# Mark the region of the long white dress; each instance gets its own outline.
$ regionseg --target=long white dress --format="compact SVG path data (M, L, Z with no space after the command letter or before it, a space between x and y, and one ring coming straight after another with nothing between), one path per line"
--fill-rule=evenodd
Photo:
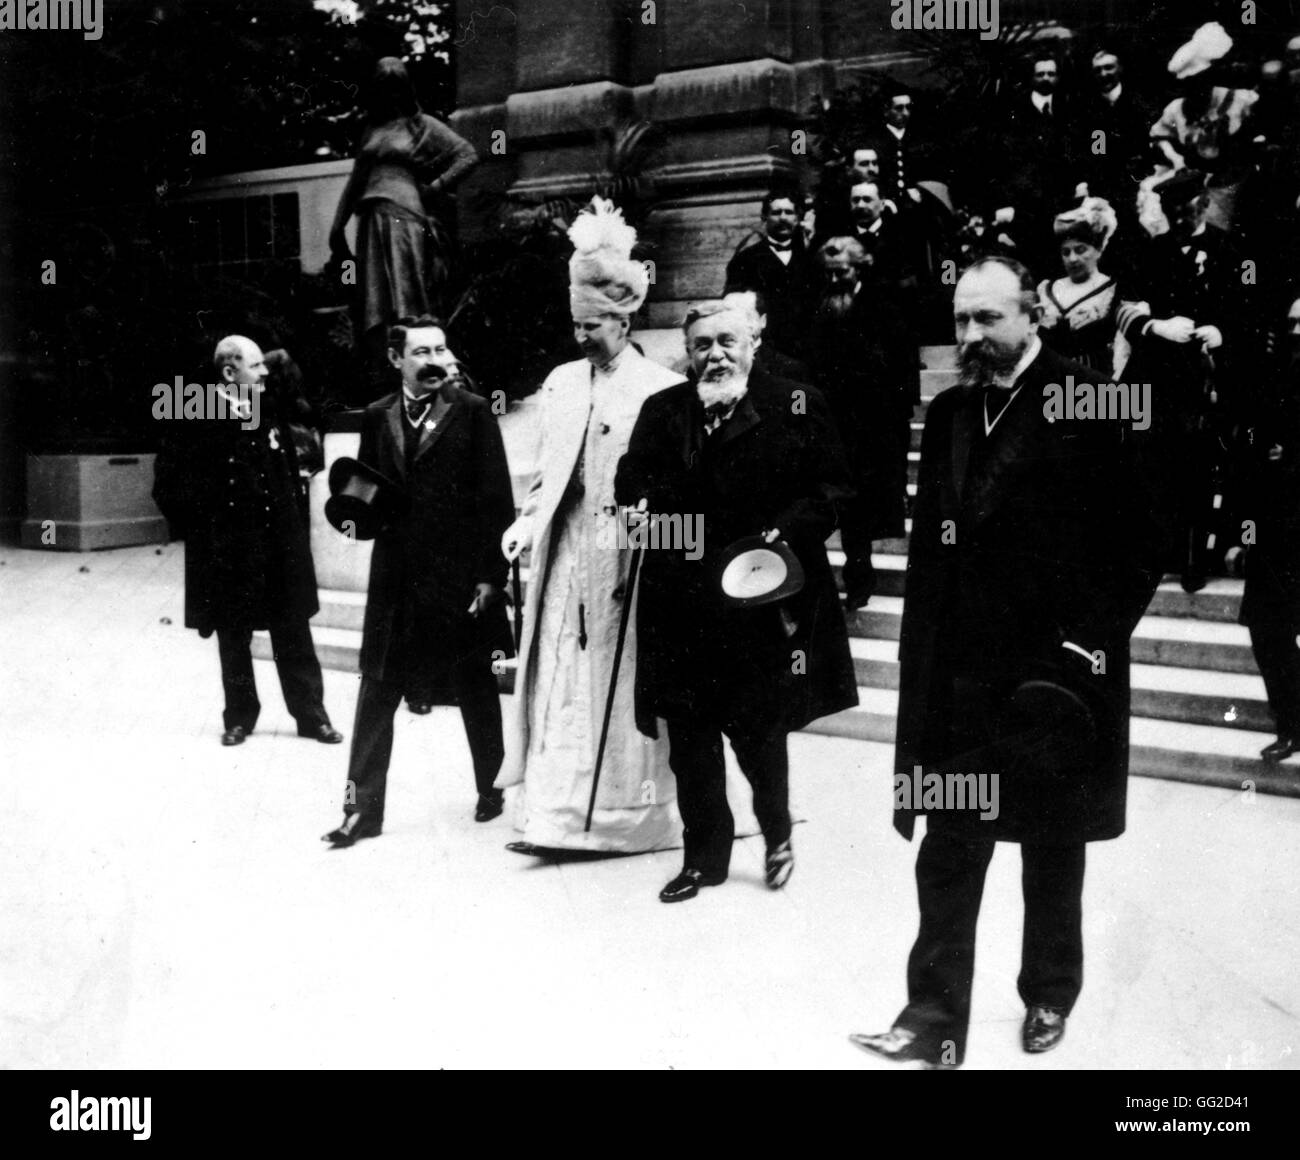
M626 638L591 828L585 829L600 731L612 669L622 605L616 596L626 581L632 550L617 547L614 477L644 399L682 378L627 346L608 373L596 372L585 358L556 368L543 384L538 474L520 516L531 536L530 579L516 689L506 726L506 759L496 785L506 788L509 815L525 841L548 848L630 853L679 846L681 833L664 727L655 741L636 730L634 708L636 651L635 608Z

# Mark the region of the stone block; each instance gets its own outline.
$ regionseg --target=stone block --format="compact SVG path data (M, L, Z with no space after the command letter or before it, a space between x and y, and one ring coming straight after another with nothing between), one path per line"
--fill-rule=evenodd
M21 526L21 542L24 547L80 551L168 541L168 524L152 499L154 476L154 453L114 455L27 455L27 482L28 514Z

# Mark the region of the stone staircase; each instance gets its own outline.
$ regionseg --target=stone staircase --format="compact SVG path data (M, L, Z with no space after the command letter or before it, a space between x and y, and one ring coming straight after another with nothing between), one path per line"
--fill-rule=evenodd
M1165 579L1132 638L1131 772L1140 775L1300 797L1300 756L1277 767L1258 760L1259 750L1273 739L1271 719L1246 629L1236 623L1243 587L1240 579L1215 579L1198 593L1185 594L1175 579ZM850 642L859 684L860 706L815 722L808 731L886 743L893 742L897 704L898 656L907 547L906 539L877 543L877 590L868 607L849 618ZM356 672L365 593L322 590L313 632L323 666ZM913 424L908 489L914 495L924 408L935 394L953 384L952 347L922 347L922 405ZM844 560L837 533L827 545L838 578ZM270 657L269 640L260 632L254 640L254 656ZM513 661L501 678L503 692L513 689Z

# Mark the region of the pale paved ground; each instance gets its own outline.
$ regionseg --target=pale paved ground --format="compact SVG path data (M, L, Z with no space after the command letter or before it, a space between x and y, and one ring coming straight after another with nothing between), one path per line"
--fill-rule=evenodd
M739 844L731 882L681 906L662 906L654 895L678 866L678 853L546 867L504 852L506 823L473 824L468 754L454 709L420 720L401 710L385 836L336 853L317 839L337 821L347 752L295 738L270 664L257 662L264 709L260 731L240 750L221 749L216 644L182 628L179 545L77 556L0 549L0 746L6 839L0 843L0 1067L701 1067L870 1069L879 1065L845 1043L848 1031L884 1029L904 999L904 962L916 923L911 848L889 830L889 747L818 737L792 739L798 868L786 893L771 895L759 884L761 842ZM1295 1068L1300 1054L1300 802L1134 779L1126 837L1091 847L1086 903L1087 985L1061 1049L1037 1060L1019 1053L1016 988L1020 926L1017 850L1001 848L991 869L981 927L969 1068ZM327 706L349 733L357 679L327 672Z

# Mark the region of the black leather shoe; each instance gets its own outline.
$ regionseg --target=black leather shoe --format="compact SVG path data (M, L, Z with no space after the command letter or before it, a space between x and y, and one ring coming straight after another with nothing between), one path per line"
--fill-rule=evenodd
M1038 1005L1029 1005L1022 1029L1022 1046L1025 1052L1035 1054L1050 1051L1058 1045L1064 1035L1066 1024L1066 1015L1058 1010Z
M499 789L494 789L485 794L480 794L474 817L475 822L487 822L502 814L504 807L504 798L503 791Z
M853 612L867 607L870 599L874 593L874 587L853 587L846 590L845 605L846 611Z
M793 870L794 858L790 841L786 840L767 852L765 863L765 882L770 890L782 890Z
M1296 752L1300 745L1295 739L1280 735L1277 740L1263 749L1260 755L1263 761L1271 764L1278 763Z
M709 875L698 869L687 868L683 870L660 891L659 896L660 901L668 903L687 900L696 896L701 887L719 885L726 881L727 874Z
M300 737L310 738L325 744L338 744L344 740L344 736L327 721L313 726L299 726L297 732Z
M243 726L237 725L231 727L222 734L221 740L221 744L228 747L242 744L247 738L250 731Z
M944 1060L943 1056L920 1042L915 1032L905 1028L895 1027L884 1033L874 1034L855 1033L849 1036L850 1042L868 1052L885 1059L899 1063L919 1061L927 1070L954 1070L960 1066L960 1061L950 1062Z
M416 700L408 702L408 707L410 712L415 715L427 715L431 713L433 705L429 702Z
M364 814L358 812L346 815L340 826L322 837L323 841L329 842L336 848L345 848L364 838L377 837L381 832L381 825L368 819Z

